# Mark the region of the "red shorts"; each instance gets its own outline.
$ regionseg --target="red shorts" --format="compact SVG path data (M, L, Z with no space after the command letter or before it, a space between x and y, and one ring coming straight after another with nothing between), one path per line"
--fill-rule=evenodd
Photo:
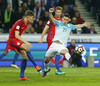
M47 37L47 44L48 42L47 51L52 43L52 39L51 39Z
M11 51L9 50L14 50L15 52L16 48L15 48L10 45L10 41L8 39L7 44L5 50L7 52Z
M24 42L22 42L15 38L9 39L10 41L10 46L15 48L17 51L21 51L23 49L20 49L20 48L23 43Z

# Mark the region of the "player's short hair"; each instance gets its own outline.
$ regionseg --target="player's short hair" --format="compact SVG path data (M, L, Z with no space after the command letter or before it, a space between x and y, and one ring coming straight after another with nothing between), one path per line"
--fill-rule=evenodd
M61 6L57 6L55 9L55 12L57 10L61 10L62 12L63 8Z
M29 16L34 16L34 14L31 10L27 10L24 15L24 17Z
M70 15L67 13L66 12L63 16L63 17L67 17L70 18Z

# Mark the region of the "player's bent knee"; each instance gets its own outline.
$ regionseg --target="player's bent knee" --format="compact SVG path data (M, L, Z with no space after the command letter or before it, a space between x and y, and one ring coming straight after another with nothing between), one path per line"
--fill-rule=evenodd
M26 51L22 50L20 53L23 59L27 59L27 56Z
M27 46L25 50L26 51L30 51L30 50Z
M47 57L46 57L44 61L45 63L49 63L49 62L51 58Z
M26 51L30 51L29 47L24 44L22 44L20 48Z
M70 52L66 49L64 49L60 51L60 54L65 55L67 53L68 53Z

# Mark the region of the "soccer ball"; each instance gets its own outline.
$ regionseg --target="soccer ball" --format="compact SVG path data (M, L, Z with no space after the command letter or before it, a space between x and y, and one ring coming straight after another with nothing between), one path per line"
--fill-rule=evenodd
M76 53L78 53L82 54L85 50L84 46L82 45L78 45L78 47L77 45L75 49Z

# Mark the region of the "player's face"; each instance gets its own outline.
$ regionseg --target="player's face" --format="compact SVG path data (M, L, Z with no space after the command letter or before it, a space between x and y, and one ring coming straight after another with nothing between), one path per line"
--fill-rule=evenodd
M62 19L63 24L65 25L69 22L69 18L64 16Z
M60 18L60 17L62 13L62 11L60 10L56 10L55 12L55 16L58 18Z
M33 23L33 20L34 16L28 16L28 19L29 23Z

